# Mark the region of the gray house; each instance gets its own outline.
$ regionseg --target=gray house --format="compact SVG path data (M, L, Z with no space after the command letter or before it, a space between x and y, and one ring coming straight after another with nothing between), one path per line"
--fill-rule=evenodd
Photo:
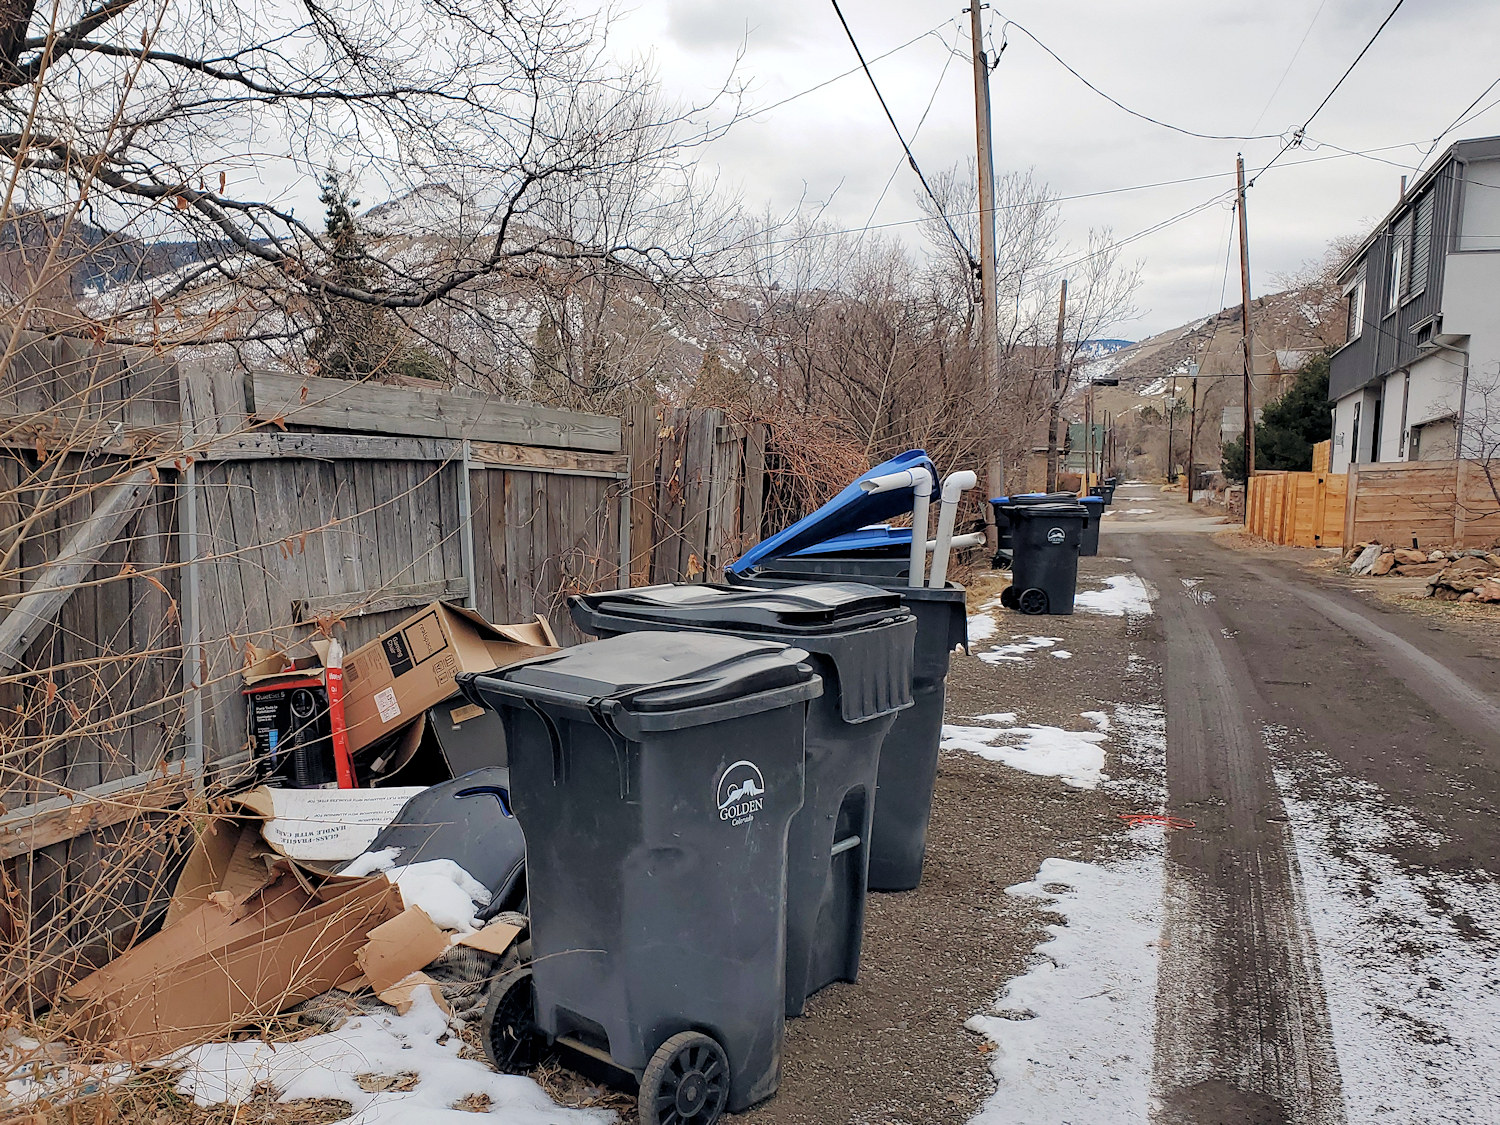
M1493 423L1477 417L1483 389L1500 377L1500 136L1456 142L1414 183L1344 266L1340 278L1347 304L1348 338L1331 359L1329 393L1334 411L1331 471L1341 473L1356 463L1451 459L1473 455L1480 426Z

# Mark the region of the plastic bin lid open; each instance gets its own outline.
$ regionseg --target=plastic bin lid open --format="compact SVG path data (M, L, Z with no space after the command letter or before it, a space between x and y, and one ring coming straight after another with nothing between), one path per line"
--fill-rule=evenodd
M899 592L852 582L821 582L770 590L731 586L703 585L665 585L579 596L575 599L595 615L632 618L717 629L728 628L814 634L857 628L907 615Z
M914 468L926 468L933 478L932 500L940 499L941 486L935 467L923 450L912 450L877 466L863 474L817 511L759 543L729 567L731 573L743 575L759 565L866 526L908 513L912 510L912 494L909 489L869 494L860 488L860 482Z
M910 527L892 527L885 523L862 528L807 547L795 552L795 556L802 557L889 548L909 550L912 534Z
M813 680L811 668L799 662L809 654L778 642L748 639L722 634L645 632L633 633L567 649L502 669L493 675L522 690L529 687L541 689L541 695L568 696L581 701L615 700L629 712L648 713L699 708Z

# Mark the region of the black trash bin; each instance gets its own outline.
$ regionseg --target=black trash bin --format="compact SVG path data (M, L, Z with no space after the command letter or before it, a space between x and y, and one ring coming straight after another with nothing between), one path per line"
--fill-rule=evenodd
M787 832L803 800L804 732L808 702L823 690L803 651L775 642L701 633L641 633L590 643L461 680L466 696L501 712L509 748L513 809L526 835L532 961L495 982L484 1028L492 1060L504 1070L525 1069L540 1042L557 1043L632 1073L641 1084L642 1122L682 1120L705 1124L771 1096L779 1083L784 1016Z
M1068 503L1077 502L1075 494L1068 492L1022 494L990 498L990 503L994 513L997 537L997 552L992 561L992 565L999 568L1008 564L1013 547L1010 522L1005 510L1012 505L1032 505L1046 503Z
M1101 497L1080 497L1077 502L1084 507L1088 517L1080 540L1079 556L1097 556L1099 548L1099 537L1101 522L1105 505Z
M571 597L572 618L581 631L602 638L646 630L712 630L791 643L809 653L808 661L823 680L824 693L807 708L805 805L792 821L788 842L786 1014L801 1016L807 998L832 981L856 981L861 947L873 811L881 746L900 712L912 706L913 643L918 625L897 592L854 583L815 583L772 590L710 585L658 586Z
M1012 584L1002 594L1002 604L1027 614L1069 615L1073 613L1080 542L1088 515L1082 503L1012 507L1008 509L1015 549L1012 567Z
M868 888L875 891L906 891L920 884L937 767L949 663L954 647L967 646L967 609L964 588L952 583L938 589L908 586L905 579L866 570L859 560L850 560L847 573L837 575L801 570L802 558L785 557L728 577L731 584L778 588L810 582L836 580L872 584L898 594L916 619L912 682L912 707L900 713L884 742L880 756L874 816L871 829Z

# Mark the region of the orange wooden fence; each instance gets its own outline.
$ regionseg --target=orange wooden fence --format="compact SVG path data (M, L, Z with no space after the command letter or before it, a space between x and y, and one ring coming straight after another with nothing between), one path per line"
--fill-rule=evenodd
M1259 472L1251 479L1247 502L1247 530L1276 544L1304 547L1338 547L1344 544L1345 504L1348 477L1324 472Z

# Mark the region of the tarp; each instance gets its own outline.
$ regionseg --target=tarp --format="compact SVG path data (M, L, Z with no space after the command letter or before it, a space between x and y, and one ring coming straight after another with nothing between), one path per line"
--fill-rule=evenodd
M870 525L908 513L912 510L912 494L910 489L879 493L866 493L859 486L862 481L915 468L926 468L933 478L932 500L941 499L941 485L934 465L923 450L912 450L874 467L856 479L830 501L810 515L762 541L727 568L733 574L744 574L761 564Z

